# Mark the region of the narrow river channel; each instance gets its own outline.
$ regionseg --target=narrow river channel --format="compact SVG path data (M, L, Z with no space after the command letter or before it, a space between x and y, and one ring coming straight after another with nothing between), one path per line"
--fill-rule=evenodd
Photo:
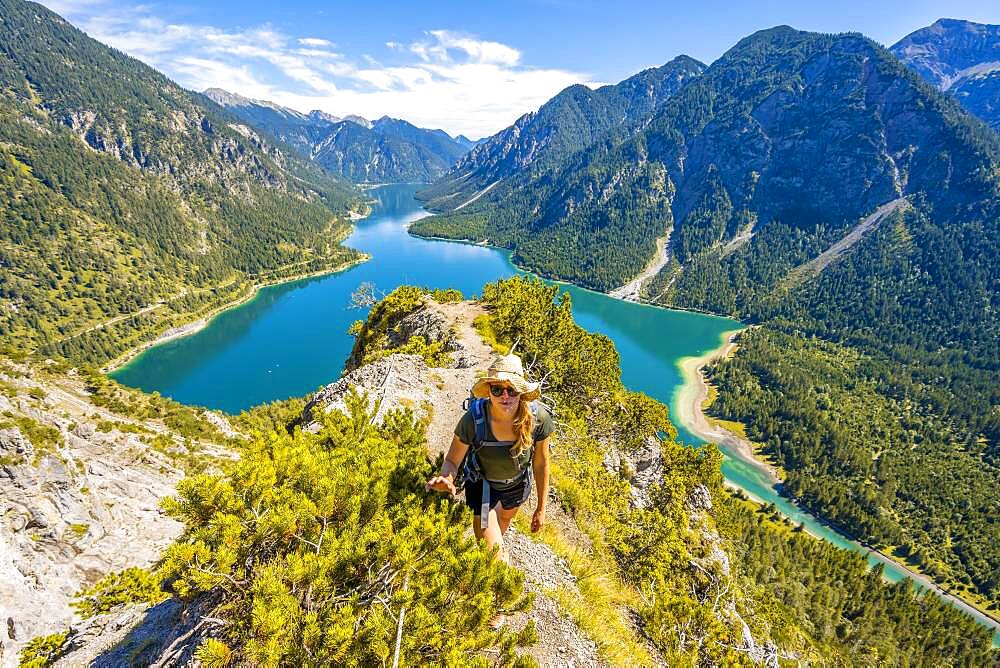
M125 385L158 392L186 404L204 406L234 413L258 404L309 393L339 377L354 340L345 332L353 321L366 317L366 312L348 308L352 292L363 282L372 282L377 290L387 292L402 284L459 289L467 296L477 294L485 283L523 273L511 264L508 253L483 246L415 238L407 233L407 224L427 214L412 196L418 185L391 185L370 191L377 200L371 216L359 222L344 244L370 254L373 259L342 272L264 288L252 301L217 315L203 330L149 349L110 375ZM574 317L583 328L610 336L620 353L623 383L669 405L682 441L692 446L704 443L676 418L685 414L678 404L684 382L679 365L683 359L703 355L719 347L725 334L742 326L728 318L640 305L568 285L561 285L572 297ZM759 467L738 452L723 446L725 480L759 501L772 503L794 523L845 549L867 551L782 497ZM895 582L908 575L892 562L869 553L870 563L885 563L885 578ZM1000 643L997 624L977 611L961 606L983 623L994 628L994 644Z

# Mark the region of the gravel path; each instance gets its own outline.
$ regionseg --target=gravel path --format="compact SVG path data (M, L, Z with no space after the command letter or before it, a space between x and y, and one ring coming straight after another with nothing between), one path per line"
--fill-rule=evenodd
M369 392L369 398L381 400L380 413L400 407L409 407L431 418L427 428L427 447L432 456L447 452L454 428L464 412L463 403L476 379L489 365L496 354L483 341L472 326L474 318L485 313L480 305L469 302L441 304L429 301L427 305L445 324L444 331L450 330L457 349L452 354L455 361L453 368L429 368L418 355L394 355L356 369L337 382L322 389L310 404L327 409L343 405L342 398L352 385ZM530 611L512 616L509 622L511 629L519 630L533 618L540 638L536 645L525 650L543 666L574 667L601 666L595 646L545 591L562 587L576 588L575 581L566 564L547 546L512 528L507 535L507 546L513 565L525 572L527 588L536 595ZM569 540L586 546L587 540L572 521L554 504L548 504L547 519ZM529 511L535 507L535 490L524 508ZM440 320L433 329L441 330Z

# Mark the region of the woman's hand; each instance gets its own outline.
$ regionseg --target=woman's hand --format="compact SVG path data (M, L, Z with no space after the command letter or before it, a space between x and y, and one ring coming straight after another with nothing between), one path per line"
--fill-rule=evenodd
M537 507L533 515L531 525L531 533L537 533L542 528L545 522L545 509L541 507Z
M457 494L457 490L454 484L452 476L444 476L438 475L429 480L426 484L426 488L428 491L447 492L454 496Z

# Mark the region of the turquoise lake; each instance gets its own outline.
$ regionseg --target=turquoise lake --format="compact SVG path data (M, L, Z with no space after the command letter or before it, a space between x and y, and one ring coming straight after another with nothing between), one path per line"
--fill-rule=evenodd
M117 381L149 392L157 391L180 402L235 413L258 404L309 393L339 377L354 341L346 332L353 321L365 318L367 311L349 308L350 296L362 282L372 282L378 290L388 292L400 284L459 289L467 296L478 294L484 284L522 272L512 265L507 252L477 245L421 239L407 234L407 224L427 214L413 196L419 185L391 185L370 191L376 202L371 216L358 222L344 244L372 255L369 261L339 273L295 281L263 289L252 301L214 317L207 327L191 335L153 347L110 375ZM614 299L606 295L563 284L562 288L572 296L574 318L583 328L610 336L620 353L623 382L631 389L641 391L669 405L676 415L676 393L682 382L677 361L718 348L722 334L741 326L729 318L645 306ZM723 448L726 459L722 469L727 480L759 501L774 503L791 521L843 548L868 551L829 528L779 494L754 464ZM692 446L704 443L678 423L679 439ZM897 581L907 574L889 561L885 566L886 579ZM873 553L868 556L872 564L884 562ZM977 612L978 621L997 627Z

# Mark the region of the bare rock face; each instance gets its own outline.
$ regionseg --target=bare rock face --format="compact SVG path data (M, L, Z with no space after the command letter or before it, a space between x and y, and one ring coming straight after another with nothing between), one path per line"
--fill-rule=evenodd
M0 428L0 454L7 462L0 467L0 621L6 623L0 666L16 665L19 652L34 637L63 631L77 620L69 604L76 594L108 573L134 566L147 567L179 534L182 526L164 514L158 501L172 493L182 473L168 457L152 449L138 434L118 429L127 420L90 403L77 386L53 384L52 380L36 378L27 370L25 377L4 377L7 382L32 391L35 396L4 397L8 416L34 426L32 432L16 427ZM46 431L48 438L32 442L36 432Z
M34 449L31 443L21 432L16 426L8 429L0 429L0 451L9 456L11 455L25 457L29 457L33 454Z
M452 351L458 350L459 346L455 343L452 331L452 324L445 312L437 308L437 304L433 300L427 299L424 306L402 318L398 324L388 333L389 344L393 347L398 347L406 343L415 336L422 336L428 343L435 342L444 343L447 350Z
M686 500L685 504L690 512L705 511L711 511L713 507L709 490L703 485L697 485L691 492Z
M155 605L143 604L123 606L88 620L70 629L63 656L53 665L59 668L74 668L78 666L109 668L156 665L173 666L192 665L194 652L204 637L215 627L214 618L204 619L214 604L210 597L203 597L187 605L171 599Z
M245 435L234 429L229 421L224 415L217 411L206 410L202 414L206 421L216 427L222 434L228 438L245 438Z
M478 351L484 346L478 339L474 342L466 337L460 341L457 327L458 323L471 324L471 318L461 312L470 309L469 304L439 304L429 297L425 297L421 306L414 311L402 317L394 316L387 323L388 329L383 340L376 342L369 339L366 332L358 339L346 363L347 370L352 371L362 365L366 355L366 348L377 344L387 351L403 346L416 336L420 336L428 343L441 343L452 358L451 368L469 368L475 365L478 359L482 356ZM478 313L478 309L472 308Z
M464 411L463 405L478 374L486 368L495 355L474 330L471 323L484 312L480 306L467 302L440 304L428 298L420 308L392 325L384 343L389 348L395 348L417 335L422 336L429 342L445 342L453 363L448 368L429 368L419 355L392 354L368 365L359 365L367 351L357 344L347 364L348 373L320 390L309 400L302 418L306 429L319 430L318 412L345 408L344 398L352 389L368 394L370 402L380 402L376 417L379 421L388 411L405 407L430 420L427 429L428 448L432 455L445 451L451 442L453 430Z
M394 354L358 368L345 375L335 382L322 388L309 400L304 411L304 421L307 431L319 431L318 411L327 412L334 410L346 411L345 397L353 390L368 395L370 400L379 404L375 420L379 421L389 411L401 408L418 409L430 399L430 388L433 384L432 373L420 355Z
M631 505L637 508L645 508L650 504L649 488L662 480L664 472L660 442L656 438L651 436L639 447L630 452L622 452L615 444L611 444L604 459L604 465L610 471L618 473L627 479L630 483Z

